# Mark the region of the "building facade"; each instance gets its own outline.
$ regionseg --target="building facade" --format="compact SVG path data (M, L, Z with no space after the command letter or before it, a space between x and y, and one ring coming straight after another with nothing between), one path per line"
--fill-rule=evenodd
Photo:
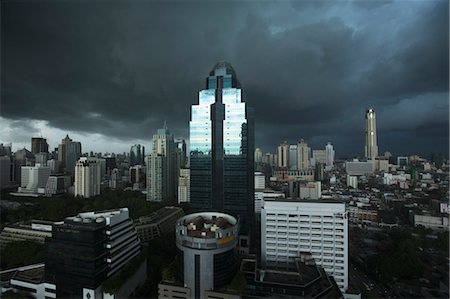
M44 153L48 153L48 145L46 139L41 137L32 137L31 142L31 150L32 154L35 154L43 152Z
M50 174L50 168L42 166L39 163L34 166L23 166L21 169L21 183L19 189L18 187L18 192L23 193L38 193L40 188L45 188Z
M74 195L76 196L89 197L101 194L100 193L101 177L101 167L99 161L95 158L85 157L81 157L76 164L75 169L75 184L74 182L75 191Z
M166 124L163 129L158 129L156 134L153 137L153 146L151 154L147 157L147 201L162 201L175 199L178 183L179 166L177 164L177 152L175 146L173 135L168 131Z
M95 294L99 292L99 288L103 282L124 267L126 263L140 253L140 242L138 238L127 208L122 209L99 212L85 212L73 217L66 217L64 221L55 223L52 228L52 237L46 240L45 249L46 281L56 285L56 298L94 298Z
M243 101L241 86L231 65L225 62L219 62L214 67L206 81L206 89L199 91L199 103L191 106L190 137L190 175L191 209L195 211L221 211L241 218L243 230L249 231L254 215L253 187L254 157L254 138L252 109Z
M183 217L177 221L176 233L177 258L179 265L179 272L178 277L185 286L191 290L191 298L203 298L206 290L215 290L221 287L227 286L231 281L235 274L238 266L235 248L238 242L239 223L236 218L226 214L211 212L205 212L191 214Z
M188 168L181 168L180 171L178 183L178 203L189 203L190 201L190 169Z
M374 109L371 107L366 111L365 118L365 158L369 160L371 160L375 159L378 155L377 137L376 126L376 118Z
M145 149L145 147L140 145L141 144L136 144L132 146L131 145L130 154L130 168L131 166L140 165L144 165Z
M286 141L285 141L279 145L277 149L277 166L278 168L282 168L289 169L290 146L289 143Z
M298 142L297 147L297 169L301 171L309 168L309 149L307 143L302 139Z
M286 268L293 268L294 258L299 257L301 252L310 252L317 264L324 268L327 273L333 276L341 291L345 292L348 287L348 221L344 203L328 200L321 200L317 201L307 200L273 199L264 201L261 213L261 258L263 266Z

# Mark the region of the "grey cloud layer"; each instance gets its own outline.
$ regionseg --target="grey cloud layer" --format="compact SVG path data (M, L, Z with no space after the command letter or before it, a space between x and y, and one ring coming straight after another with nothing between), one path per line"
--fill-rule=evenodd
M154 131L166 120L174 133L187 137L190 105L197 101L197 92L204 87L205 77L217 60L227 60L232 63L243 86L247 101L256 110L257 144L270 151L282 139L294 142L302 136L315 146L322 146L329 139L342 153L359 154L363 151L363 114L368 105L375 106L380 127L380 147L397 153L408 152L416 147L420 152L448 151L448 1L347 1L237 2L135 2L116 4L81 2L28 2L2 1L2 116L12 119L26 118L48 120L50 125L66 130L96 132L125 139L150 139Z

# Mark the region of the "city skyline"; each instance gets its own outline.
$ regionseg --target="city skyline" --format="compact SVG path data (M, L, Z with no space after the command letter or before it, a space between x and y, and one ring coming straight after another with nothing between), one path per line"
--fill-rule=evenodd
M214 62L228 60L239 73L249 105L255 108L255 145L265 152L274 152L278 144L285 140L292 144L303 138L313 148L321 148L330 140L338 156L364 156L364 112L371 105L377 113L377 123L379 154L389 151L395 155L414 154L448 153L448 2L444 1L366 1L317 2L301 1L277 3L215 3L163 4L155 2L134 2L130 4L27 2L4 1L2 24L2 108L0 142L13 142L14 151L24 146L30 149L30 138L42 135L53 149L66 134L83 144L83 151L127 152L132 144L150 145L153 132L166 120L174 135L188 140L189 108L195 101L205 73ZM224 26L205 24L214 24L211 16Z

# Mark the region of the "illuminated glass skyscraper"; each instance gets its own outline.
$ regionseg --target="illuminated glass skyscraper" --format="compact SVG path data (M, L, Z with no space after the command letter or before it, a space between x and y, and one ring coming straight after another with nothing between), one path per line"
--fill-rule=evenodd
M192 105L190 127L190 176L191 207L193 211L217 211L239 216L243 228L241 232L245 234L253 221L254 209L254 182L253 178L254 168L254 135L252 111L242 99L241 86L231 65L226 62L219 62L213 68L206 80L206 89L199 91L199 103Z

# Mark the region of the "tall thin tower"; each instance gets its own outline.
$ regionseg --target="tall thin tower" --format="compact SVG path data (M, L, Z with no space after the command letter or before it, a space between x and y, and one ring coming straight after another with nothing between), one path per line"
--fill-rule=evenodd
M368 107L370 108L366 111L365 118L365 156L367 159L374 160L378 155L377 137L376 132L376 118L374 109L372 107Z
M254 176L254 139L252 110L242 98L241 86L234 70L228 62L219 62L213 68L206 80L206 89L199 91L199 103L191 106L190 137L190 172L191 207L192 211L215 211L227 213L240 218L241 226L244 231L248 229L253 219L254 213Z

